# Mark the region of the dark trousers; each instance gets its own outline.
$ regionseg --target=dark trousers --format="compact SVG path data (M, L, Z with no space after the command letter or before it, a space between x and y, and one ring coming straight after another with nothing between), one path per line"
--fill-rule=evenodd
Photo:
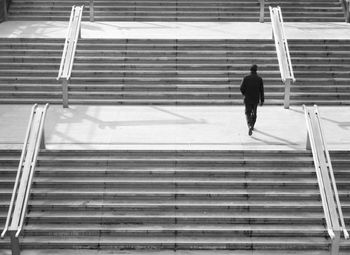
M257 118L257 108L258 104L249 104L245 103L245 112L246 116L247 124L249 128L254 128L255 123Z

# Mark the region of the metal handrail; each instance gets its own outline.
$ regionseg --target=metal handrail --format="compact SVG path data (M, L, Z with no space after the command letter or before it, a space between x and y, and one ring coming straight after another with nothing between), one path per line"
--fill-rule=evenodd
M62 84L63 107L66 108L68 107L68 84L71 76L77 45L79 37L81 37L81 24L82 16L84 5L80 6L72 6L70 19L64 47L62 55L60 68L58 73L57 80L61 80Z
M34 156L32 161L30 174L29 181L29 185L27 188L28 192L26 192L26 196L25 198L23 207L26 209L22 210L21 217L19 225L19 228L14 237L18 237L22 229L25 217L27 205L28 204L29 196L32 184L33 174L34 176L34 170L36 166L38 154L40 149L40 147L43 131L47 110L49 104L46 104L43 110L42 115L40 121L40 123L38 135L38 140L36 141L36 145L34 153Z
M79 36L79 32L75 34L74 42L73 40L75 47L74 45L74 49L72 53L72 56L70 64L70 68L68 74L67 79L69 79L71 75L73 64L76 51L76 46ZM80 8L82 8L81 12L79 14L78 23L77 28L80 29L81 25L82 16L83 10L83 6Z
M68 27L67 35L66 36L64 48L61 61L60 67L57 79L58 81L61 75L64 63L64 61L66 57L68 45L68 40L71 29L73 18L73 11L75 7L76 6L72 6L72 10L71 12L70 19Z
M15 183L13 190L12 196L8 212L7 218L4 229L1 235L1 238L5 238L4 237L8 229L10 219L13 208L17 187L18 189L20 174L22 169L23 163L24 158L27 147L29 136L30 131L32 126L33 118L36 109L38 105L36 103L32 108L30 117L26 133L23 147L20 160L19 166L17 172Z
M76 45L79 37L79 32L75 34L75 38L71 38L71 36L73 29L73 23L75 20L74 18L76 13L75 10L76 6L75 5L71 7L73 8L72 9L67 33L63 52L59 71L57 78L58 81L60 78L64 78L68 80L69 80L71 75L76 49ZM72 56L70 60L68 73L64 74L62 73L64 68L66 57L67 59L67 54L68 46L70 42L73 42L74 46L72 53L71 52ZM85 6L81 6L81 10L78 17L78 22L76 28L80 30L82 17L83 7ZM66 75L63 77L61 76Z
M325 192L325 188L322 181L320 181L322 178L320 172L319 173L320 169L319 161L316 155L317 155L316 150L316 146L314 143L314 134L309 121L309 113L305 105L303 105L305 117L308 133L310 137L310 143L313 153L312 153L314 161L318 183L320 188L320 192L323 209L325 216L326 223L327 227L327 231L331 239L334 239L335 235L333 230L332 229L331 225L332 227L330 216L331 218L330 213L328 209L329 208L326 197Z
M283 19L281 9L279 6L273 9L270 5L269 10L270 8L271 24L272 22L273 31L275 39L275 43L278 57L280 70L281 74L281 78L285 83L286 79L290 79L294 81L295 83L295 79L289 51L289 49L287 39L285 33ZM275 21L274 17L275 15L275 11L277 12L277 16L278 20ZM286 60L286 62L288 66L286 68L284 65L285 61L282 60ZM282 52L281 53L280 46L283 48L284 52ZM279 30L281 34L277 33L277 30ZM278 24L275 23L278 22Z
M340 203L338 191L334 174L333 168L330 157L329 152L323 131L324 130L320 129L320 133L322 140L324 149L328 164L329 170L329 176L330 174L333 189L336 202L337 208L339 215L341 225L345 239L349 239L349 235L345 225L342 209ZM317 117L318 124L321 126L321 121L319 117L318 107L315 104L315 110Z
M288 64L289 73L291 77L290 77L295 83L295 80L293 68L291 61L290 53L289 51L289 47L287 39L285 32L284 25L283 17L282 14L281 9L282 8L278 7L279 11L280 12L278 12L281 23L282 39L284 48L286 52L286 56Z

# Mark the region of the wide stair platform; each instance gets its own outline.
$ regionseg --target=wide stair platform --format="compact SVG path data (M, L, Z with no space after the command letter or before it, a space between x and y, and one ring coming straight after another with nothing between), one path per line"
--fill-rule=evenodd
M118 1L110 0L94 0L95 21L153 21L170 22L174 21L189 22L193 21L232 22L259 22L259 15L260 5L258 0L164 0L135 0L131 1L127 0ZM300 0L296 1L282 0L269 0L266 4L265 15L269 16L268 5L274 6L281 5L286 22L344 22L345 19L341 5L338 0ZM12 0L9 13L9 20L46 20L65 21L69 19L70 10L72 5L86 5L84 16L84 20L89 20L89 2L81 0L65 0L61 1L47 0Z
M327 235L322 207L311 153L306 151L121 151L41 151L39 158L38 167L35 175L22 242L22 249L77 249L114 250L114 252L134 252L140 250L194 252L202 250L273 251L281 253L308 254L313 251L319 254L327 254L330 242ZM346 223L350 224L350 201L349 197L350 171L349 151L331 152ZM10 197L15 173L15 164L19 157L19 151L10 151L2 150L0 155L1 177L1 222L4 222L4 217ZM350 252L350 242L343 242L341 249L343 255ZM0 244L1 250L9 247L8 240L2 240Z
M239 88L243 76L247 74L251 63L257 63L265 84L266 104L273 105L282 105L284 89L280 76L274 44L272 40L206 40L108 39L83 39L79 41L69 89L69 99L71 104L117 104L140 105L158 104L201 105L242 105L242 98ZM56 79L58 73L64 39L1 38L0 43L0 103L62 103L61 85ZM350 44L349 40L289 40L291 56L297 82L292 85L291 104L350 105L350 72Z

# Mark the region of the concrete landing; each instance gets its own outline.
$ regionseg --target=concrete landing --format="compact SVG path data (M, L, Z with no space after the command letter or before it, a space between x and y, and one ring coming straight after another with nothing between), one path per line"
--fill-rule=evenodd
M238 150L247 149L296 150L305 149L306 135L306 126L302 107L292 107L288 111L279 106L264 106L258 108L258 119L255 133L250 137L246 126L243 106L111 106L91 106L75 105L66 110L58 105L51 105L49 109L45 129L46 140L49 149L168 149L189 150L193 149L206 150L225 150L229 149ZM0 148L21 148L24 138L31 107L30 105L0 105L0 120L2 124L0 128ZM325 135L331 150L350 150L350 107L320 107L319 110L323 120Z
M132 39L272 39L272 32L271 23L245 22L82 22L82 38L119 38L123 39L127 38ZM67 31L68 22L50 21L9 21L0 24L0 37L22 38L65 38ZM316 23L293 22L289 23L285 23L285 30L288 39L350 39L350 24L344 23Z

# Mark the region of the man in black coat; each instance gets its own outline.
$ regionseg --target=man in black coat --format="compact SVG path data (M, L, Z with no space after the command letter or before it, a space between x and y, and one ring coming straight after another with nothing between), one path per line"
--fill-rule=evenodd
M264 93L263 80L257 73L257 69L258 69L257 65L252 65L250 69L251 74L245 77L244 78L240 87L241 92L244 97L245 108L245 112L248 126L249 130L248 134L251 136L253 131L257 116L257 107L260 100L260 105L262 106L264 102Z

